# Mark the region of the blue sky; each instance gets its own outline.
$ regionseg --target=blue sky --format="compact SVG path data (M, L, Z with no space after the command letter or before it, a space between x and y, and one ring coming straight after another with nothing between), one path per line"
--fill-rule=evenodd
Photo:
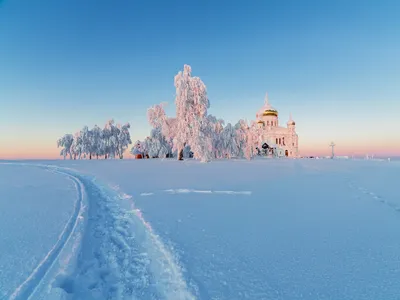
M83 125L103 125L107 119L113 118L118 122L131 122L133 139L140 139L147 135L150 129L146 119L146 109L155 103L169 102L168 113L173 114L174 89L173 76L187 64L191 64L194 75L200 76L207 86L211 105L210 113L234 123L241 118L254 119L257 111L263 104L265 92L269 94L271 104L279 110L281 124L286 122L291 111L297 123L302 154L329 152L328 143L333 139L342 153L359 152L400 153L400 57L400 1L126 1L82 0L60 1L2 0L0 4L0 137L0 157L21 156L56 156L55 140L65 133L78 131ZM372 142L373 150L367 148Z

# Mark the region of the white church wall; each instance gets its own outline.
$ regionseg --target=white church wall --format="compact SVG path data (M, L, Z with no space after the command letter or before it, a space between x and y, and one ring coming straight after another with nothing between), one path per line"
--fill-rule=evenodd
M272 107L269 103L267 94L266 96L264 106L257 112L256 117L260 128L262 128L262 134L260 138L260 145L257 145L257 147L261 147L262 143L265 142L270 145L271 144L276 145L277 150L276 156L282 157L280 156L298 157L298 136L295 130L295 122L293 121L291 115L286 127L279 126L279 122L278 111Z

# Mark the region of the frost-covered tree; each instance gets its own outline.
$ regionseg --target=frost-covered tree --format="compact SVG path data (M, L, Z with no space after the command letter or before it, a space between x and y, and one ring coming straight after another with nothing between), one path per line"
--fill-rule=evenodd
M189 143L191 150L194 154L194 158L199 159L203 162L208 162L214 158L213 154L212 133L212 128L206 118L202 119L197 126L193 127L193 136Z
M114 146L113 144L114 142L112 129L114 122L113 118L112 120L107 121L102 131L102 152L105 157L104 156L105 159L109 158L112 154L114 150Z
M120 126L116 126L114 120L112 119L107 122L106 126L108 127L110 133L109 144L109 157L111 157L115 158L117 156L121 157L120 156L119 150L120 150L119 144Z
M203 161L208 161L214 158L220 158L224 157L229 158L233 156L245 157L250 160L257 153L257 149L260 145L259 137L261 136L260 130L254 121L249 124L245 121L241 120L233 127L231 123L224 127L224 121L211 115L207 115L207 109L210 107L205 84L197 77L192 77L190 66L185 65L183 71L181 71L175 76L174 81L176 92L175 102L176 108L176 116L173 118L166 117L163 104L152 106L147 112L149 122L153 128L151 135L142 142L142 148L147 150L151 157L160 157L160 149L166 149L169 147L163 147L164 144L171 146L171 152L176 153L179 160L190 153L194 153L194 157Z
M253 120L249 125L246 121L240 120L236 127L236 133L237 141L240 146L240 150L243 154L245 158L250 159L257 154L257 148L260 143L261 129L258 128L257 124Z
M142 142L138 140L138 141L135 142L130 152L131 152L131 154L135 155L135 156L140 154L141 155L143 156L144 155L142 147Z
M74 137L73 144L72 142L71 150L73 157L74 161L76 158L80 159L83 152L84 147L83 146L83 141L81 135L80 137L80 132L77 132Z
M261 142L260 140L261 134L261 130L255 121L252 121L249 126L248 135L248 142L250 149L249 149L251 157L253 157L258 154L258 152L257 148L261 146Z
M168 146L170 150L170 153L168 153L168 157L176 157L178 156L177 151L174 147L173 143L176 130L177 126L177 119L175 118L167 117L161 129L161 131L166 140L167 144L167 148Z
M178 154L178 159L182 159L183 150L186 145L190 145L194 153L194 157L203 161L210 161L212 150L212 141L208 131L207 110L209 107L209 101L207 96L206 87L199 77L191 77L191 67L188 65L184 65L184 70L179 72L175 77L176 96L175 100L176 108L176 118L175 131L173 137L173 150L177 150Z
M153 128L162 128L164 125L167 119L163 104L158 104L151 107L147 110L147 117L150 124Z
M247 130L248 126L246 121L242 120L240 120L236 123L234 127L235 129L235 143L237 147L237 155L240 157L244 157L245 147L246 149L247 137Z
M218 119L212 115L208 115L207 118L208 118L209 126L209 133L211 137L212 141L212 145L213 153L214 158L219 158L223 157L223 148L222 137L221 135L223 131L224 127L223 128L224 122L222 119Z
M191 67L188 65L184 65L184 69L175 76L174 81L176 92L175 102L176 110L176 116L173 118L168 118L165 113L163 105L158 105L151 107L148 111L148 116L149 122L155 130L153 130L149 140L146 143L149 147L150 154L156 154L159 149L166 150L171 145L171 152L176 153L179 160L183 159L185 147L189 147L185 153L193 153L194 157L204 162L216 158L223 157L223 146L221 142L221 136L224 122L212 116L207 116L207 110L210 106L205 85L200 78L191 76ZM160 132L165 139L161 137Z
M106 122L105 126L102 130L96 125L90 130L86 125L78 132L74 136L70 134L65 135L61 138L57 140L57 147L64 147L59 154L64 156L64 158L69 154L71 159L74 158L74 159L88 156L90 160L95 154L97 158L104 155L105 159L117 156L122 159L124 151L127 149L128 145L132 143L129 130L130 126L129 122L123 125L115 125L114 120L112 119Z
M142 158L147 158L147 157L149 154L149 148L151 143L150 138L151 137L146 137L143 141L139 141L139 140L135 142L130 152L134 155L142 155Z
M105 126L101 132L101 152L105 157L105 159L112 157L115 158L117 155L121 160L123 157L124 152L132 142L129 130L131 124L127 123L123 125L115 125L114 119L110 119L110 120L106 122Z
M229 158L233 156L238 156L239 154L239 145L237 144L236 131L234 127L229 123L225 126L225 127L221 133L221 140L223 152L224 157Z
M102 150L101 152L102 144L102 130L96 125L91 129L90 142L90 157L91 159L92 155L96 155L97 160L98 158L98 157L102 155Z
M165 122L162 127L162 132L164 136L165 136L167 140L172 142L176 132L177 126L177 119L175 118L167 118L165 121Z
M92 133L88 128L87 126L84 126L80 132L80 136L82 140L82 150L81 148L82 153L86 156L87 154L91 160L91 137Z
M153 140L150 146L151 150L149 151L151 152L150 156L157 157L171 156L173 151L173 140L176 135L177 118L167 118L164 108L164 104L158 104L148 109L147 114L149 124L153 127L150 138Z
M172 150L172 149L170 145L164 136L161 131L161 128L155 128L151 130L151 134L149 138L147 139L146 140L146 144L148 151L148 155L153 158L164 158L171 154Z
M251 131L249 126L247 122L243 122L245 123L241 123L242 128L241 128L244 135L244 139L243 152L245 158L249 160L252 158L252 140Z
M146 137L141 143L141 148L143 152L144 158L148 158L149 154L149 150L151 147L151 142L152 144L150 137Z
M72 159L72 157L71 149L74 139L74 138L72 134L65 134L64 136L57 140L57 147L63 147L62 151L61 149L60 155L64 157L64 160L69 153L70 159Z
M128 123L125 124L121 126L119 124L117 130L118 128L117 145L117 152L119 156L120 159L123 159L123 154L130 144L132 144L132 143L129 130L130 128L130 124Z
M164 109L163 104L159 104L152 107L148 109L147 114L148 120L150 124L153 128L151 131L150 138L148 141L148 153L150 157L166 157L171 154L172 150L172 142L173 134L169 132L171 128L169 125L171 122L166 116Z

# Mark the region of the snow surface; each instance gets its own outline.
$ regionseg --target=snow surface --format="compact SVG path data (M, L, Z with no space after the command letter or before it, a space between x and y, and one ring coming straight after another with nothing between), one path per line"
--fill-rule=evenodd
M7 165L0 165L0 289L0 299L10 298L13 291L21 290L22 293L33 288L31 284L33 277L48 267L43 261L47 255L56 255L57 251L50 253L52 248L56 245L60 238L60 234L64 229L73 212L76 190L73 182L69 181L63 176L29 166Z
M0 255L0 295L11 295L14 291L20 299L59 299L272 299L398 299L400 266L400 194L397 184L400 174L400 162L348 160L280 160L265 159L248 161L240 160L220 161L204 164L193 161L154 160L45 161L25 162L41 166L0 165L1 228L7 228L7 243L0 232L0 250L6 249L6 260ZM46 257L48 267L29 280L32 269ZM27 278L31 287L23 297L16 290ZM33 193L28 187L43 179L45 183ZM60 246L57 255L46 256L55 244ZM34 258L35 252L37 259L27 266L23 257ZM55 192L60 200L56 206L50 200ZM19 204L4 197L14 193ZM67 234L61 235L66 225L70 224ZM12 244L23 255L9 249ZM10 262L20 258L20 265ZM34 198L37 205L30 205ZM35 215L46 214L37 219Z

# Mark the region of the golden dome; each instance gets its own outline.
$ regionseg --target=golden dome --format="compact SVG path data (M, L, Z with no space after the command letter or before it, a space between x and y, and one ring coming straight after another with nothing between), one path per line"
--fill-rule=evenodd
M274 116L278 117L278 112L276 110L272 109L267 109L269 110L265 110L263 113L263 116Z
M269 104L268 96L266 93L264 106L263 106L259 111L256 116L257 118L263 116L271 116L278 117L278 111L275 109Z

